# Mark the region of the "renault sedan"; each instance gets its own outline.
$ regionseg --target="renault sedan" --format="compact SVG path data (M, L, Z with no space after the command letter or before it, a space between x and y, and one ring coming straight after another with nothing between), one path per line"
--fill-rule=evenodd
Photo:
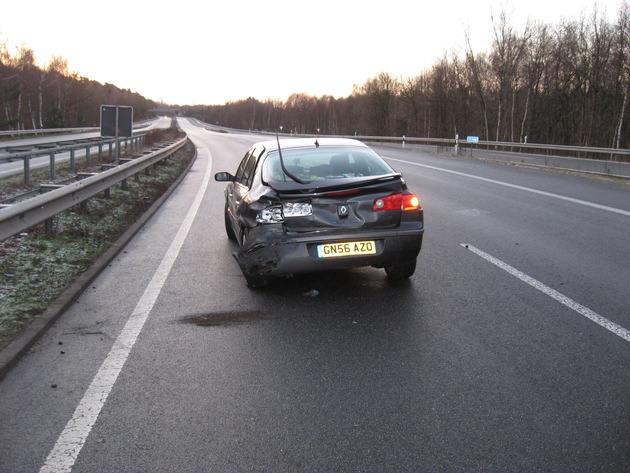
M215 175L216 181L227 182L225 190L225 229L228 237L240 245L234 255L249 287L261 287L278 277L310 272L371 266L384 269L390 279L410 278L415 272L417 258L421 249L424 230L422 206L417 196L408 189L402 175L394 170L371 148L356 140L317 137L266 141L256 144L247 151L235 173L220 172Z

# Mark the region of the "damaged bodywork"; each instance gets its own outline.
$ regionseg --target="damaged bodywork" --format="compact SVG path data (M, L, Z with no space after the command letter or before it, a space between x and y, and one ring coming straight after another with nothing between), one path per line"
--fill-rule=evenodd
M253 146L244 157L235 175L225 172L216 174L215 179L228 183L225 190L225 226L228 237L238 242L239 246L234 255L250 287L263 286L275 277L315 271L370 266L385 269L389 277L394 279L409 278L415 270L417 257L421 249L423 232L423 210L416 196L408 190L404 179L367 146L354 140L320 138L263 142Z

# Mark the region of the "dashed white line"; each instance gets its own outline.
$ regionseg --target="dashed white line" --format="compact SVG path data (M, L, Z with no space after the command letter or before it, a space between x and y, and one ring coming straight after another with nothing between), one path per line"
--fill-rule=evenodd
M39 473L51 473L70 472L91 430L147 319L158 297L187 236L200 206L210 180L212 159L208 150L208 160L203 182L183 222L152 279L146 289L129 319L75 411L72 417L61 434L42 467Z
M537 280L525 274L504 262L484 252L469 244L462 244L463 247L474 253L533 287L585 317L627 341L630 342L630 331L598 314Z

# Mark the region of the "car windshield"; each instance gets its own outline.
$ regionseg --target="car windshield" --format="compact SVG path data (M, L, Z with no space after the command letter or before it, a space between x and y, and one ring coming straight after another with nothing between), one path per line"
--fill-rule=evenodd
M312 182L318 179L348 178L385 175L395 172L378 155L369 148L325 147L310 148L282 149L282 156L284 165L288 172L304 182ZM282 169L278 152L274 151L269 153L263 168L263 179L267 182L283 182L292 181L291 177L287 176Z

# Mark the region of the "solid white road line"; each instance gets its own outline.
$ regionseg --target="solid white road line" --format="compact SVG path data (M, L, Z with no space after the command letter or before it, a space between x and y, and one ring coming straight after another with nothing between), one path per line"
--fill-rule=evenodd
M112 348L75 411L73 416L64 429L39 472L48 473L70 472L91 430L147 319L158 297L188 234L200 206L209 182L212 168L212 158L209 150L197 149L198 157L203 152L207 153L207 166L203 182L182 224L157 270Z
M528 192L582 205L630 217L630 211L602 205L561 195L526 187L491 179L450 170L428 165L387 157L386 159L395 161L407 164L439 171L478 180Z
M630 331L603 317L591 310L574 301L568 297L547 286L539 281L521 272L500 260L484 252L469 244L460 244L465 248L471 251L486 260L554 299L592 321L612 332L625 340L630 342Z

